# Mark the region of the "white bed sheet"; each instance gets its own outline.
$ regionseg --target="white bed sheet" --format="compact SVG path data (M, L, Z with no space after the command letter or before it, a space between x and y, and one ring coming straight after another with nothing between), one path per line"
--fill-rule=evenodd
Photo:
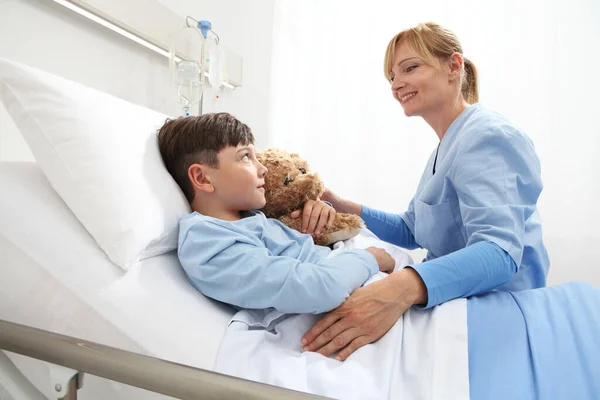
M199 294L186 280L174 252L145 260L135 268L126 273L111 262L54 191L39 168L35 163L0 163L0 318L125 349L136 352L206 369L213 369L218 349L227 325L234 311ZM36 362L9 354L13 360L26 374L46 396L51 388L48 377L41 377L43 368ZM83 388L95 387L94 394L84 398L104 398L108 395L124 398L131 395L106 380L105 389L98 389L94 380L89 378Z

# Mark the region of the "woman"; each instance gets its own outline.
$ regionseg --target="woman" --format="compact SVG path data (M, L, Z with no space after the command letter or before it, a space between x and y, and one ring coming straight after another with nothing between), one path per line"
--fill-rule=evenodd
M544 289L549 262L543 242L537 203L542 187L539 162L530 139L506 119L478 104L477 73L473 64L463 56L462 48L455 34L435 23L426 23L401 32L390 41L385 55L384 72L391 84L392 92L407 116L420 116L431 126L440 141L426 166L414 197L405 213L396 215L374 210L342 198L327 189L322 199L331 203L336 211L361 215L369 229L382 239L407 249L426 248L428 253L424 262L393 273L387 278L357 290L339 307L327 314L303 336L304 351L316 351L327 356L339 351L336 357L342 361L359 348L382 337L408 308L415 305L429 308L455 298L471 297L467 301L470 393L472 399L539 398L598 398L600 388L591 372L600 368L600 342L597 338L600 327L600 291L586 284L574 283ZM308 204L304 210L303 228L308 232L317 231L326 223L327 206Z
M304 336L305 349L328 355L341 349L339 357L344 360L356 349L381 337L407 308L416 305L428 308L452 299L484 293L491 290L514 291L544 287L549 261L542 239L541 226L536 204L542 188L539 162L532 143L526 135L503 117L477 104L478 98L477 72L473 64L462 55L462 48L455 34L435 23L426 23L401 32L390 41L385 55L384 74L390 82L393 96L401 105L406 116L420 116L431 126L440 141L426 166L414 197L405 213L397 215L374 210L342 198L327 190L322 199L331 202L336 211L361 215L370 230L382 239L407 249L426 248L428 253L424 262L393 274L388 279L357 291L339 308L326 316Z

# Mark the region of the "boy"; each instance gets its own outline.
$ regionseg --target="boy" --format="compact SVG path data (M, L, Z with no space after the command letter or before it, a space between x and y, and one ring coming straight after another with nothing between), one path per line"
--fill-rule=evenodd
M257 211L265 205L264 180L267 170L255 157L254 138L249 127L226 112L168 120L158 132L158 141L161 155L169 172L178 184L190 203L193 212L180 220L178 256L191 284L207 296L240 308L259 309L273 308L285 313L319 313L328 311L340 305L352 292L379 271L392 271L395 263L391 256L382 249L351 250L329 257L331 249L315 245L311 237L293 230ZM314 208L330 207L319 201Z

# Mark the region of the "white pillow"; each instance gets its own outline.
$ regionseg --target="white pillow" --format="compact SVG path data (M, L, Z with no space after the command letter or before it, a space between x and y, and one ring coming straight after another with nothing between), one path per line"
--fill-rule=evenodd
M179 219L189 211L189 206L183 194L164 166L157 145L156 131L165 122L167 116L45 72L0 58L0 98L27 142L36 160L53 187L111 260L126 270L139 260L167 252L177 247L177 228Z

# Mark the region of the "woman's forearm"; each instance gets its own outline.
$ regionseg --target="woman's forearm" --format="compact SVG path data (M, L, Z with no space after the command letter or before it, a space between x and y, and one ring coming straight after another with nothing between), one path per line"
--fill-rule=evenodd
M352 214L360 216L362 211L362 205L342 198L330 190L326 188L321 197L321 200L329 202L338 213L343 213Z
M385 241L410 250L420 247L416 242L414 236L400 214L387 213L379 210L372 209L364 205L362 208L361 218L365 221L368 229L381 239Z
M332 202L333 206L337 212L357 215L360 216L362 212L362 205L348 200L340 199L337 204Z
M432 307L452 299L466 297L483 293L496 288L508 281L516 274L518 268L511 256L493 242L479 242L465 248L436 259L411 266L418 273L425 284L428 292L426 308Z

